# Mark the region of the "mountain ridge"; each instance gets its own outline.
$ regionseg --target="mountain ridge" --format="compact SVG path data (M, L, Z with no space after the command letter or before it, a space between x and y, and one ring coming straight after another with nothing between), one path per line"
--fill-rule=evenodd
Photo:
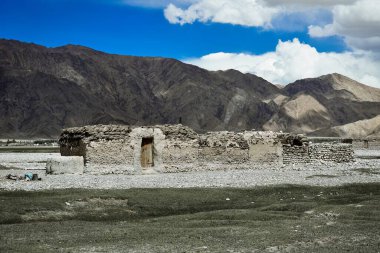
M332 74L316 78L299 80L282 88L277 87L266 80L253 74L244 74L236 70L218 71L209 71L174 59L159 57L143 57L109 54L78 45L69 45L52 48L11 40L0 40L0 112L3 117L0 121L1 137L56 137L62 128L87 124L110 123L142 125L147 124L184 123L197 131L222 130L246 130L250 129L301 132L307 133L374 117L380 114L380 89L370 87L338 74Z

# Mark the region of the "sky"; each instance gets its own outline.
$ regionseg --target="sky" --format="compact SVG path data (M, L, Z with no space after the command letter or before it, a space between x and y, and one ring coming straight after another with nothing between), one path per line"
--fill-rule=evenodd
M287 84L302 78L316 77L325 74L337 72L369 85L380 88L380 0L248 0L0 0L0 38L13 39L53 47L71 44L87 46L104 52L125 55L170 57L211 70L236 69L245 73L252 73L262 77L275 84Z

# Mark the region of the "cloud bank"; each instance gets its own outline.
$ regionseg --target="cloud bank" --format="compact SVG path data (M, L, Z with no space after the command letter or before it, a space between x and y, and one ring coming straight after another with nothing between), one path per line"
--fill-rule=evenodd
M360 0L351 5L338 5L333 7L332 11L334 19L333 23L322 26L315 26L313 25L309 26L309 35L312 37L326 37L334 35L340 35L344 37L347 44L355 49L376 51L380 51L380 2L375 0Z
M288 30L286 24L293 19L298 17L297 22L308 28L309 35L312 37L324 37L338 35L343 37L347 45L354 49L359 50L380 51L380 4L379 0L309 0L289 0L285 1L275 0L199 0L185 8L179 7L173 2L166 7L164 14L167 20L173 24L191 24L195 22L206 22L225 23L253 27L261 27L265 29L273 29ZM332 19L327 21L325 12L331 13Z
M315 48L301 42L296 38L291 41L279 41L275 51L259 55L249 54L222 53L224 52L210 54L197 59L185 59L184 62L198 66L210 70L220 70L235 69L245 73L252 73L262 77L275 84L287 84L303 78L316 77L326 74L337 72L347 76L365 84L380 88L380 62L367 52L362 52L328 53L318 52Z

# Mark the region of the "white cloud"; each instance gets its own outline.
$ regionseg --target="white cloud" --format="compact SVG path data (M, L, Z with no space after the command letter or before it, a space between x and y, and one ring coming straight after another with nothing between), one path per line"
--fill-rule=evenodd
M309 35L312 37L325 37L335 35L342 36L347 44L354 49L380 51L380 44L376 42L380 41L380 0L288 0L286 1L280 0L195 0L189 7L179 7L173 0L167 7L164 12L165 16L170 23L177 24L190 24L196 22L206 22L227 23L237 25L256 27L271 28L283 30L301 30L309 25ZM332 18L326 18L325 12L331 13Z
M325 26L309 26L309 35L313 37L325 37L333 35L340 35L344 37L347 44L355 49L372 50L376 51L380 49L380 2L377 0L361 0L352 5L337 5L332 10L334 22Z
M298 16L302 12L304 17L310 20L312 15L319 15L318 9L325 8L339 4L352 4L359 0L321 0L317 1L313 0L289 0L285 1L281 0L198 0L187 8L179 8L173 1L164 11L166 17L170 23L179 24L190 24L196 21L203 22L213 22L256 27L271 27L271 22L277 15L288 16L293 13ZM286 26L282 23L282 27Z
M310 25L309 28L309 35L313 37L323 37L336 35L335 29L333 25L334 24L328 24L324 26L318 26Z
M380 88L380 61L372 57L371 54L365 52L359 53L352 52L338 53L327 53L319 52L313 47L307 44L301 43L297 38L292 41L279 42L275 51L266 53L261 55L225 53L216 53L207 55L197 59L186 59L185 62L204 68L211 70L219 70L236 69L245 73L252 73L262 77L273 83L282 84L287 84L299 79L319 76L335 72L342 74L369 85Z
M349 5L354 3L358 1L359 0L285 0L287 1L281 0L266 0L267 4L275 6L284 5L313 6L313 7L320 6L326 6L345 5Z
M256 26L269 27L273 16L279 12L278 8L266 6L265 2L262 0L201 0L185 9L179 8L173 4L170 4L164 11L165 16L170 23L183 25L188 23L190 24L196 21L203 22L227 23L231 24L249 26Z

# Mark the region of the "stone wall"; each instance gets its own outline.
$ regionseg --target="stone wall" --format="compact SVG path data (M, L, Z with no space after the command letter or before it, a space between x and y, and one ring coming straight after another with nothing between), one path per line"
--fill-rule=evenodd
M318 144L314 144L310 145L309 150L310 161L312 162L316 162L323 161L339 163L344 162L350 162L354 160L354 154L353 149L351 144L335 143L322 143Z
M314 163L318 163L322 161L329 162L339 163L344 162L350 162L354 160L354 154L353 149L351 144L335 143L316 143L314 144L305 145L299 146L294 146L287 144L283 146L283 160L284 164L293 164Z
M285 144L284 146L283 144L283 163L286 164L297 164L310 163L309 149L308 145L297 146L293 146L289 144Z

